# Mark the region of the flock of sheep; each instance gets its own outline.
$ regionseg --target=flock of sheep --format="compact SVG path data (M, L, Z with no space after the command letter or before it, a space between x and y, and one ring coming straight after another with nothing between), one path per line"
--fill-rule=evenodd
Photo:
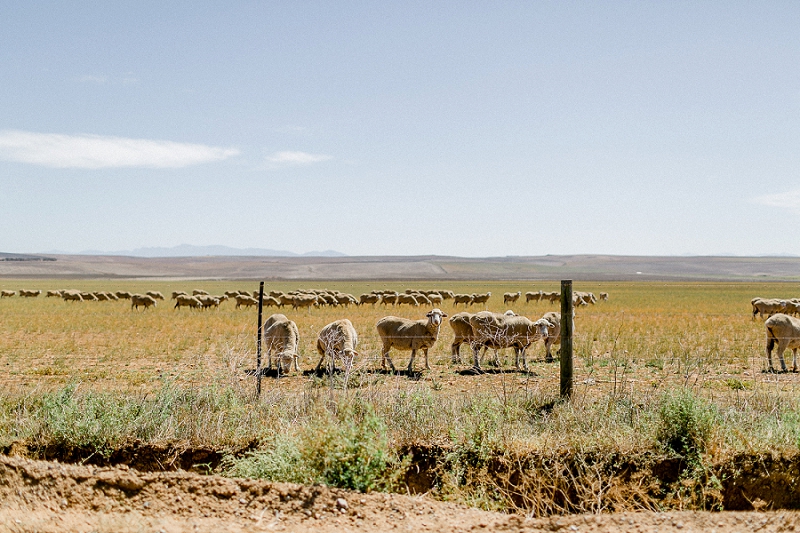
M263 295L263 306L280 308L291 306L294 310L321 306L346 307L351 305L424 306L433 308L421 320L414 320L393 316L386 316L377 321L376 328L382 343L382 367L397 370L390 356L391 349L411 352L407 368L412 373L417 352L424 353L425 369L430 369L428 351L436 343L442 323L448 316L438 307L446 300L452 300L453 307L486 304L491 297L491 292L462 294L446 290L407 290L403 292L379 290L357 296L339 291L306 289L287 292L273 291ZM460 348L465 343L473 350L473 368L480 370L482 357L488 349L494 350L494 362L499 366L498 350L513 347L515 354L515 365L518 370L527 370L526 349L539 340L545 341L545 361L553 361L551 346L560 343L561 314L557 312L547 312L535 322L510 310L501 314L488 311L469 312L465 310L451 316L449 322L454 334L451 352L453 364L462 364ZM280 313L269 316L262 328L262 338L269 370L275 364L279 373L287 373L292 367L299 372L299 331L295 322ZM339 362L343 368L349 368L357 355L358 335L350 319L341 319L328 324L319 333L316 345L320 358L315 370L320 371L323 365L332 373ZM221 295L212 295L202 290L193 290L192 294L182 291L173 291L174 308L206 309L219 307L222 302L234 300L237 308L258 306L258 291L227 291ZM86 292L75 290L53 290L46 293L46 297L59 297L68 302L130 300L132 309L155 307L159 300L165 300L164 295L156 290L137 295L126 291L110 292L106 291ZM608 300L608 293L600 293L599 298L588 292L573 292L574 306L591 305L600 300ZM545 301L554 303L560 299L559 292L525 292L525 303ZM503 294L504 304L516 303L522 296L520 292ZM19 290L21 297L38 297L43 291ZM2 290L0 297L13 297L17 292Z
M459 351L461 344L467 343L473 350L473 369L481 370L481 350L493 349L495 353L495 363L499 366L498 349L513 348L515 352L515 365L518 370L529 371L524 351L534 342L543 339L546 349L546 361L553 362L550 346L560 343L560 331L561 315L557 312L549 312L535 322L509 311L501 314L488 311L480 311L474 314L466 312L457 313L450 318L450 325L454 333L454 340L451 346L453 364L462 363ZM416 353L422 350L425 360L425 369L431 369L427 354L437 341L443 319L449 316L438 308L433 308L423 319L415 320L393 316L382 317L375 326L382 343L381 358L383 368L389 367L395 373L397 369L389 354L392 349L411 352L407 368L408 373L413 372ZM296 323L282 314L274 314L267 319L262 329L263 344L268 363L267 369L272 368L274 358L279 374L288 372L292 365L299 371L299 331ZM344 369L351 368L358 353L358 335L351 321L346 318L329 323L319 332L316 345L320 358L316 368L318 373L327 359L326 368L329 374L335 372L338 361Z

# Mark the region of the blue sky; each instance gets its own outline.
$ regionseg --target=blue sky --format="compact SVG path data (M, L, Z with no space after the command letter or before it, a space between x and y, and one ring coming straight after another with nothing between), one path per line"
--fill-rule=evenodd
M476 256L584 253L637 254L800 254L800 4L790 2L160 2L0 3L0 252L108 250L187 244L283 249L298 252L333 249L352 255L437 254Z

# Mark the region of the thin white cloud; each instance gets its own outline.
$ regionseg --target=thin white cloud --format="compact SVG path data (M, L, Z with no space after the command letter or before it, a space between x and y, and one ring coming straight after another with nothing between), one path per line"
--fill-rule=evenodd
M331 156L319 154L314 154L298 151L280 151L282 152L277 152L267 157L267 162L276 165L286 166L291 165L307 165L330 160Z
M800 209L800 190L794 190L780 193L764 195L753 198L753 202L766 206L793 209Z
M167 168L178 168L223 160L240 154L237 149L159 140L135 139L109 136L48 134L3 129L0 133L0 160L25 163L54 168L77 168L92 169L126 167Z

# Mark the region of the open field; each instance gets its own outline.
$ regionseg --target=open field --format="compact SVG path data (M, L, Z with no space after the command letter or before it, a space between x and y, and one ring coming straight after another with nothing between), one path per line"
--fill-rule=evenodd
M541 342L530 349L531 373L513 371L513 353L504 354L502 371L489 366L483 376L469 372L467 347L462 347L464 365L450 362L452 332L446 323L431 354L431 371L395 375L381 371L375 321L386 314L421 318L426 309L357 307L283 312L299 324L302 373L264 379L261 399L254 399L255 312L224 303L219 311L173 310L167 301L146 312L131 311L128 302L67 303L55 298L0 299L0 383L0 444L7 453L107 465L127 464L141 470L183 469L289 482L318 483L365 491L410 491L492 510L516 510L535 517L554 513L676 509L800 508L798 374L765 374L763 323L750 317L750 298L798 296L795 283L575 282L575 290L610 293L610 301L578 309L575 324L575 397L570 403L558 400L558 363L544 363ZM328 288L359 294L374 289L439 288L462 292L493 292L487 308L503 312L502 292L558 289L557 282L488 281L352 282L292 282L267 283L267 289ZM0 280L0 289L158 290L164 293L199 288L217 294L229 289L257 289L257 283L238 281L29 280ZM352 320L360 336L359 358L351 375L319 376L310 371L316 363L315 335L327 322L344 317ZM510 308L534 319L557 305L516 303ZM399 369L409 353L391 353ZM441 308L450 315L456 310L448 300Z

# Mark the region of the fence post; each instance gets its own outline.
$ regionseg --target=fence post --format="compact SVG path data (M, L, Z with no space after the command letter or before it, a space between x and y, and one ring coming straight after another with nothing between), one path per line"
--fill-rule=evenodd
M261 280L259 287L258 310L257 343L257 360L256 371L257 379L256 396L260 398L261 388L261 380L262 376L261 367L262 343L262 320L263 304L264 282Z
M573 347L572 343L573 335L573 322L572 318L573 314L572 280L561 280L561 337L560 360L560 391L561 397L570 398L573 391Z

